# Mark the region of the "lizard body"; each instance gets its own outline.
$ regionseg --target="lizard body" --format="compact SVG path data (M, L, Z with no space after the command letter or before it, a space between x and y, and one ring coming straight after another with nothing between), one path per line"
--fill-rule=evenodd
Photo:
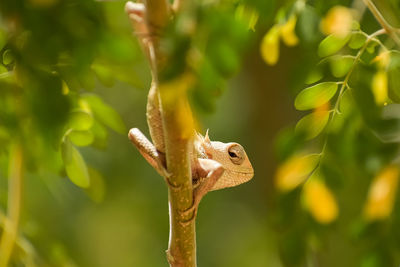
M235 186L248 181L253 177L254 173L252 166L242 146L236 143L225 143L209 140L208 131L205 136L193 133L193 139L190 155L194 202L192 207L189 211L197 211L198 204L204 195L210 191ZM171 184L169 180L168 166L166 166L164 132L163 126L160 94L155 81L149 90L146 115L151 138L153 143L148 140L138 128L132 128L129 132L128 136L131 141L148 162L155 168L158 173L164 177L170 187L174 188L176 185ZM146 25L142 25L145 12L143 4L127 2L125 9L133 23L140 29L146 32ZM147 40L142 36L141 41L145 49ZM151 51L145 50L147 53L151 54Z
M204 169L210 169L209 165L218 168L220 165L224 171L212 187L211 190L216 190L229 187L233 187L248 181L253 177L254 173L252 166L242 146L236 143L224 143L216 141L210 141L207 131L206 137L199 134L196 135L193 148L190 156L191 160L191 167L193 184L196 188L208 174ZM140 130L136 128L132 128L129 132L128 136L132 143L137 147L139 151L144 157L160 174L164 175L167 169L164 151L155 146L142 134ZM214 163L208 163L212 161Z
M197 212L197 208L203 196L210 191L236 186L250 180L254 176L254 171L250 162L242 146L236 143L224 143L216 141L209 141L208 130L205 136L197 134L193 143L193 148L190 155L194 202L192 207L187 212L194 210ZM168 185L173 188L177 186L171 184L168 179L169 175L167 169L164 152L159 150L142 134L140 130L136 128L132 128L129 132L128 136L132 143L137 147L139 151L150 164L156 169L158 173L164 177Z

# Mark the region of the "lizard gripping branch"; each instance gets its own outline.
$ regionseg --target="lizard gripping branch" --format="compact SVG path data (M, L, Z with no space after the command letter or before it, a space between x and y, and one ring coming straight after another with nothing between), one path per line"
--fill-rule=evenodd
M136 129L132 129L129 133L129 137L148 161L166 179L168 186L170 225L170 238L167 253L167 259L171 266L176 267L183 266L196 267L196 251L195 226L193 218L195 213L184 215L179 211L189 210L193 203L193 191L189 155L193 137L184 133L188 132L181 127L185 124L176 119L181 114L187 114L188 104L185 96L181 94L169 94L168 86L159 85L158 74L161 65L162 57L158 45L158 36L167 24L170 17L170 6L166 0L146 0L144 5L130 2L126 4L125 9L131 19L134 30L138 33L138 37L143 49L146 53L151 66L153 80L149 92L147 106L147 119L152 140L154 145L149 141ZM185 127L193 129L191 124ZM189 223L182 224L182 220ZM162 101L164 97L167 101ZM174 103L179 103L175 107Z
M147 120L152 141L151 143L138 129L134 128L129 131L129 138L143 156L157 171L165 180L168 186L170 225L170 235L167 256L168 261L172 267L196 267L196 257L195 220L199 203L203 196L210 191L235 186L250 180L253 176L253 169L243 147L236 143L211 142L207 133L205 137L195 134L191 112L186 93L192 79L189 74L184 74L170 81L162 82L158 81L158 73L163 67L168 65L162 60L165 56L161 54L158 44L159 35L169 21L171 8L166 0L146 0L144 4L128 2L125 7L144 51L146 53L151 66L153 80L149 93L147 103Z

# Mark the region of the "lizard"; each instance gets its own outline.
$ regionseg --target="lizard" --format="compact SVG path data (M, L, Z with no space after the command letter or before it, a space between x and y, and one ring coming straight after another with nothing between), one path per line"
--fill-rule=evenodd
M229 187L233 187L248 181L254 176L254 171L249 159L244 149L240 144L232 142L226 143L215 141L211 141L207 130L205 136L198 133L194 133L190 156L193 191L193 205L184 213L194 211L194 217L196 216L199 203L204 196L210 191L217 190ZM153 142L149 141L145 135L137 128L130 129L128 136L133 145L135 145L139 151L148 162L166 181L168 185L173 190L177 190L177 186L173 184L169 181L170 174L166 165L165 150L164 131L162 121L162 112L160 103L161 99L155 82L153 82L150 88L147 101L146 114L150 135ZM127 2L125 6L125 10L134 24L145 33L147 32L146 26L142 25L144 16L146 11L143 4L139 3ZM146 46L146 39L142 38L142 46ZM151 54L148 48L147 53Z

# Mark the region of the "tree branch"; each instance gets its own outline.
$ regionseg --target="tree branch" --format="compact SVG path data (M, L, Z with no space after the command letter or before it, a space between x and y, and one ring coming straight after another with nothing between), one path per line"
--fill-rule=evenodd
M162 113L164 125L166 156L168 170L172 175L169 179L174 185L179 187L179 190L169 188L170 237L167 257L171 266L176 267L192 267L196 266L196 245L194 212L185 218L181 213L193 206L193 198L192 179L189 153L193 147L192 139L193 129L193 124L190 110L185 90L179 90L174 82L171 84L160 84L160 91L162 102ZM185 80L179 80L178 83L184 84Z
M194 212L191 214L182 213L193 206L193 194L191 168L190 153L193 148L193 135L194 131L192 117L186 94L186 89L188 85L188 81L184 74L172 81L158 81L158 75L160 70L165 67L168 67L168 63L163 61L165 57L160 50L159 45L160 34L170 21L171 8L167 0L145 0L146 13L145 20L150 38L148 41L142 39L142 42L149 58L152 70L153 85L157 93L156 96L161 106L161 117L164 141L167 170L172 175L167 179L173 186L168 190L169 202L170 232L168 251L166 251L169 264L173 267L196 267L196 244Z
M146 18L147 24L150 28L150 32L154 33L158 31L163 29L168 23L170 16L170 6L167 0L145 0L146 12Z
M9 165L8 198L8 202L7 217L4 222L3 234L1 238L0 245L0 267L7 267L17 238L20 213L21 199L23 154L21 144L12 144L11 147Z
M400 39L396 32L397 29L391 26L386 20L377 8L374 3L370 0L364 0L364 2L368 8L374 16L380 25L384 28L386 32L396 44L399 48L400 46Z

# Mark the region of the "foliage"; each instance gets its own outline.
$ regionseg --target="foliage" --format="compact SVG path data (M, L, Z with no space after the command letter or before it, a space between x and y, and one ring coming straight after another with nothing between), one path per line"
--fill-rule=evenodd
M294 104L297 110L312 110L297 123L294 135L299 135L300 139L308 142L298 148L293 147L290 152L284 143L278 143L279 149L285 152L284 161L276 174L276 185L279 190L285 192L292 190L285 198L292 194L301 195L304 208L317 223L324 225L331 224L318 231L310 225L304 227L321 245L316 246L316 251L322 250L321 244L336 227L343 231L358 231L347 238L353 242L359 242L371 235L379 235L383 243L389 242L396 230L395 223L397 216L394 210L395 206L399 166L397 161L398 153L399 131L396 112L398 101L395 96L398 89L397 82L388 78L400 75L396 66L399 45L395 39L391 39L391 26L382 23L383 29L367 34L359 23L360 14L343 6L333 6L321 21L321 29L327 36L318 44L318 55L321 59L310 73L306 82L311 85L297 94ZM377 250L378 240L371 243L360 250L360 259L353 258L353 264L361 266L393 266L398 260L398 255L385 247ZM363 199L350 207L348 198L342 194L347 190L357 190L354 186L350 189L350 181L356 177L363 177L357 179L358 188L363 188ZM289 264L306 261L306 253ZM375 16L382 16L378 10L371 8ZM299 184L304 184L302 189L294 190ZM313 241L302 240L311 247ZM387 233L381 232L383 228L390 229ZM349 221L347 229L341 225ZM372 158L377 160L376 164L371 163ZM309 161L317 155L318 160ZM369 185L368 194L365 187ZM373 260L369 257L373 253ZM291 205L297 206L298 202Z
M102 175L87 164L78 147L91 146L103 149L107 142L108 134L107 127L121 134L126 133L126 128L118 113L95 94L91 93L99 80L106 86L111 86L115 76L134 85L140 84L139 80L123 77L134 77L129 70L137 59L138 46L132 41L117 32L113 32L106 20L103 8L97 3L89 1L3 1L0 5L1 14L0 29L0 51L2 58L0 81L1 92L0 103L1 159L2 170L7 170L11 144L20 143L23 147L24 163L28 172L43 175L53 173L62 177L67 175L74 184L83 188L88 188L89 192L98 192L102 190ZM32 255L21 253L21 262Z
M199 218L199 244L204 252L199 261L201 266L309 266L399 266L398 250L400 213L398 196L400 124L400 66L398 1L375 1L378 8L373 16L369 9L347 1L303 1L226 0L222 1L197 1L189 12L176 17L161 38L161 45L172 62L159 77L172 83L183 73L197 119L211 126L211 137L223 133L250 144L248 152L256 171L256 178L249 191L231 191L204 203L205 219ZM151 178L152 174L133 153L125 137L128 123L144 125L144 102L150 74L141 51L132 34L128 19L123 13L124 2L80 0L5 0L0 2L0 205L0 237L4 236L12 195L7 178L13 171L16 144L22 147L24 177L27 183L25 207L10 212L22 213L11 266L154 266L164 259L166 208L159 204L166 191ZM274 178L266 169L274 168L268 150L272 125L288 123L283 99L265 93L273 90L289 92L294 97L290 101L302 115L293 126L279 134L276 141L276 154L279 161ZM251 85L264 76L270 77L268 84ZM265 107L276 107L275 114L263 114ZM288 88L278 89L280 79L289 82ZM214 112L218 121L214 122L204 114ZM227 95L229 101L217 101L221 95ZM375 15L384 17L385 26ZM267 64L257 64L258 57Z
M3 1L0 5L1 14L0 29L0 53L2 57L0 68L0 79L1 93L0 102L1 162L2 170L7 170L7 163L12 160L12 143L22 144L25 167L28 174L67 176L72 183L86 190L87 194L96 201L101 201L104 189L104 179L98 171L88 164L81 151L84 146L105 150L109 135L108 128L124 135L127 131L124 121L115 110L96 94L95 89L100 86L112 87L116 80L128 83L136 87L143 87L147 82L148 72L140 79L134 70L142 65L139 47L132 37L127 18L121 19L123 12L122 3L103 3L91 1L52 1L20 0L16 1ZM243 3L223 3L219 5L211 4L200 4L195 7L191 17L182 16L174 20L162 41L162 46L175 64L166 68L167 72L162 74L163 79L171 79L188 67L197 79L192 90L193 102L202 110L210 111L214 107L215 97L219 95L227 78L238 72L241 54L247 44L249 29L258 21L255 9ZM15 257L14 262L29 262L35 266L36 258L22 248L23 252ZM197 28L189 29L184 25L192 20ZM7 212L20 213L18 206L14 211L9 207ZM9 191L8 202L12 201L12 195ZM19 221L13 221L15 228Z

